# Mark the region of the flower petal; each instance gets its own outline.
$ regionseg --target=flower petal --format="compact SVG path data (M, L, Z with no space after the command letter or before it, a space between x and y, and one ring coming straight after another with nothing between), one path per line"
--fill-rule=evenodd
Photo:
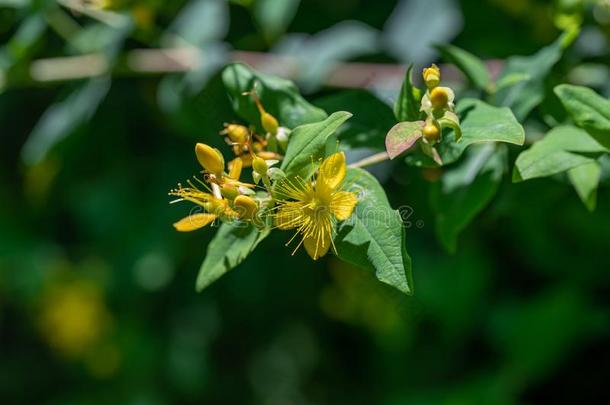
M346 172L345 154L342 152L338 152L326 158L320 166L319 172L316 183L316 187L319 192L323 194L334 190L340 186L345 178Z
M319 238L315 236L311 236L305 237L303 243L305 248L307 252L314 261L321 257L325 255L328 251L331 245L331 239L329 234L325 233L321 233Z
M243 165L242 157L238 157L229 162L229 177L235 180L239 180L241 173Z
M182 232L188 232L196 230L201 228L209 224L214 221L217 217L216 215L207 213L196 213L188 216L173 224L176 230Z
M355 193L345 191L341 191L333 194L332 199L330 205L330 209L338 221L343 221L350 217L357 202L357 197Z

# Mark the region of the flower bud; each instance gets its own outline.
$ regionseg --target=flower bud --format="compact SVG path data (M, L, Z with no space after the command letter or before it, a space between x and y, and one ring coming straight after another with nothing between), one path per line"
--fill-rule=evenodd
M207 145L202 143L197 143L195 150L197 158L202 167L208 172L216 175L220 176L224 170L224 159L222 155L218 150Z
M432 66L423 70L423 78L427 87L431 89L439 85L441 77L440 69L434 64Z
M431 144L433 144L439 141L440 137L441 130L439 124L435 122L427 122L424 127L423 130L423 134L427 141Z
M242 125L234 124L225 124L225 128L222 133L227 135L232 142L239 144L243 144L247 142L249 134L248 128Z
M202 204L204 209L209 213L217 215L223 214L227 207L227 203L226 200L210 197L206 202Z
M230 200L232 200L239 196L239 192L237 188L238 187L234 185L229 183L226 183L221 186L221 195Z
M266 132L271 134L274 135L276 134L279 126L279 124L275 117L263 110L261 113L261 124L263 128Z
M269 167L268 166L265 160L258 156L255 156L253 160L252 165L253 168L258 174L262 176L266 176Z
M437 87L432 89L430 93L430 100L431 104L434 109L438 109L447 108L449 101L449 95L446 89L441 87Z
M253 219L258 209L258 206L255 200L247 196L243 195L240 195L235 198L234 202L234 206L240 217L244 219Z

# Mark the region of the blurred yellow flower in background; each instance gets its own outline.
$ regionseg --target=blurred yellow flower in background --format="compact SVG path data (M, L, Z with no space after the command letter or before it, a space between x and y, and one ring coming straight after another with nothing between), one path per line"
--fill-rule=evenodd
M100 287L92 282L83 280L76 280L65 284L51 286L43 296L39 322L43 336L50 346L63 356L75 358L83 356L100 342L110 326L111 317L105 305Z

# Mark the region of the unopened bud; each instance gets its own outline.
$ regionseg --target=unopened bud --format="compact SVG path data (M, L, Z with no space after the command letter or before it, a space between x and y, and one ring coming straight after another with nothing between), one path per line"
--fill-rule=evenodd
M427 141L431 144L433 144L439 141L440 137L441 129L439 124L434 122L427 122L424 127L423 130L423 134Z
M243 195L240 195L235 198L234 202L234 206L240 217L244 219L253 219L258 209L258 206L255 200L247 196Z
M246 143L249 135L249 131L248 128L242 125L234 124L227 124L222 132L222 133L227 135L231 141L238 144L242 144Z
M221 186L221 195L230 200L232 200L238 196L239 196L239 192L238 188L234 185L229 183L226 183Z
M434 109L438 109L447 108L449 101L449 95L446 89L442 87L437 87L432 89L430 93L430 100L431 104Z
M263 110L261 113L261 124L264 130L268 133L273 134L271 135L276 135L279 125L277 119L270 114L266 112Z
M269 167L268 166L265 160L258 156L255 156L252 162L252 166L255 171L260 175L262 176L266 176Z
M218 150L207 145L202 143L197 143L195 150L197 158L202 167L208 172L216 175L220 176L224 170L224 159L222 155Z
M431 89L439 85L441 79L441 75L440 70L434 63L432 66L423 70L423 78L427 87Z

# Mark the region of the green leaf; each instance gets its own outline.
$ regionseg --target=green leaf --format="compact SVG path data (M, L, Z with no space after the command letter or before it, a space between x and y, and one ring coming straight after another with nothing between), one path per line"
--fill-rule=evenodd
M410 65L407 69L404 80L402 84L399 96L394 107L394 113L396 120L400 122L405 121L415 121L419 119L421 114L420 111L420 102L422 95L421 90L414 86L412 82L412 73L413 65Z
M344 122L352 116L349 112L340 111L334 113L324 120L316 123L303 125L294 129L290 136L288 145L284 159L280 168L285 172L288 177L300 176L305 179L311 174L312 163L324 157L325 146L328 139Z
M460 141L456 143L453 135L444 133L442 141L436 146L444 165L454 162L459 158L467 147L474 144L489 142L503 142L518 145L523 145L525 138L524 130L509 108L492 106L482 101L474 99L463 99L456 105L456 111L461 123L462 136ZM437 166L433 161L419 151L407 157L407 163L417 166L432 167Z
M241 263L258 245L269 233L269 229L260 230L252 225L237 221L229 223L223 223L208 246L206 255L197 277L196 288L198 293L211 284L227 272L231 270Z
M525 80L519 80L512 86L505 86L498 90L494 97L497 105L509 107L513 110L516 117L522 122L526 117L544 98L544 80L550 72L553 67L560 59L563 53L564 47L564 36L562 36L548 46L543 48L532 56L516 56L508 58L504 69L498 79L498 82L504 82L510 77L518 77Z
M610 100L604 98L596 93L592 90L586 87L564 84L556 86L554 90L576 125L585 129L601 144L610 148Z
M408 150L415 145L416 141L423 137L422 131L423 125L422 120L417 122L400 122L390 129L386 137L386 149L390 159L393 159L402 153Z
M358 267L374 272L377 279L398 289L407 294L413 294L413 284L411 270L411 260L405 249L405 229L399 211L391 209L383 188L371 174L361 169L348 168L346 179L346 183L351 185L350 190L359 193L358 201L353 214L349 219L340 223L334 241L339 258Z
M347 146L352 149L365 147L380 150L384 150L384 142L387 131L394 125L395 121L394 115L390 107L370 92L362 90L352 90L341 92L315 100L314 104L328 111L350 111L354 116L338 129L336 133L343 147Z
M436 231L439 239L449 252L455 252L459 233L475 218L477 214L487 206L496 193L507 167L507 151L504 145L485 144L476 146L470 149L465 159L444 173L440 181L435 183L431 191L431 200L436 212Z
M601 166L599 162L596 161L578 166L569 170L568 173L568 177L575 189L579 197L585 206L590 211L594 211L596 206L597 190L601 175Z
M291 129L304 124L321 121L328 117L324 111L310 104L300 95L296 86L290 81L273 76L262 74L243 64L232 64L223 69L222 78L236 113L250 124L255 125L261 132L260 119L260 114L251 97L242 93L251 91L256 83L256 90L266 111L277 118L281 126Z
M444 58L458 67L466 76L474 86L480 89L486 90L491 81L489 72L484 62L474 55L460 48L450 45L437 45L436 47L441 53Z
M549 131L543 139L537 142L530 148L520 154L516 160L513 172L513 183L539 177L545 177L561 173L581 165L592 163L599 154L608 151L598 143L585 131L572 126L560 126Z

